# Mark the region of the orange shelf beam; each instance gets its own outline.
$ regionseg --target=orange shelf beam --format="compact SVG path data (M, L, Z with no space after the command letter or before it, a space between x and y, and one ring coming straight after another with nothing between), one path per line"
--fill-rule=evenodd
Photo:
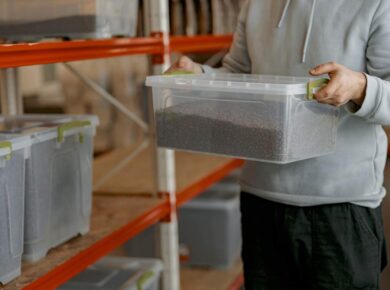
M139 54L162 55L165 50L161 36L141 38L119 38L104 40L87 40L61 41L30 43L10 44L0 44L0 68L5 68L55 63L76 61ZM173 52L191 53L200 52L213 52L225 49L229 47L232 40L232 36L196 36L194 37L171 37L171 42L170 46L167 50Z
M44 64L102 58L128 55L135 54L161 54L164 49L161 38L150 37L152 38L121 38L105 40L88 40L66 41L45 42L33 43L7 44L0 45L0 68L4 68Z

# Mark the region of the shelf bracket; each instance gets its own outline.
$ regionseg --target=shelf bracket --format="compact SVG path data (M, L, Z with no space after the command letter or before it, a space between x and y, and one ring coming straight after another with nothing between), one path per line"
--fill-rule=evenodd
M142 141L134 150L129 156L107 171L105 175L96 182L94 186L94 190L99 188L107 181L124 167L144 150L148 147L149 143L149 125L143 120L133 112L126 107L113 96L96 83L85 76L78 71L71 64L67 63L62 64L85 85L113 106L123 114L131 121L137 124L141 128L143 132Z
M82 74L75 68L71 64L67 63L62 64L73 74L85 85L113 106L130 120L137 124L143 131L146 135L149 131L149 127L147 123L121 103L113 96L96 83L87 77Z

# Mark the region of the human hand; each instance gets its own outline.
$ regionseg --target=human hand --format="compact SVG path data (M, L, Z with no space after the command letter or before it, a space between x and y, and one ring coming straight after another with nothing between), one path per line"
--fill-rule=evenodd
M322 64L310 70L310 74L314 76L319 76L323 74L328 74L330 78L330 82L323 88L313 95L318 102L339 107L351 101L360 106L362 105L366 94L367 83L367 79L364 73L358 72L351 70L346 67L335 62L331 62Z
M172 74L176 72L186 72L195 74L199 74L203 73L203 69L202 69L201 65L193 61L189 58L185 56L181 56L165 73L166 74Z

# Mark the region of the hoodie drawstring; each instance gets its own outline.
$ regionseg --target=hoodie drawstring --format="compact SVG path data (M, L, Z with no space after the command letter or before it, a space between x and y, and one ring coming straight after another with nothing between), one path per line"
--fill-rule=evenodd
M282 26L288 11L289 5L290 7L291 0L287 0L284 7L283 11L278 24L277 28L281 28Z
M307 52L311 34L313 26L315 9L317 0L313 0L313 2L310 17L309 24L306 35L303 49L302 58L302 63L305 63L306 59Z
M308 28L306 32L305 40L302 53L302 60L301 58L302 63L305 63L309 44L312 30L313 26L315 10L316 6L317 0L312 0L313 2L311 11L310 16ZM291 0L286 0L286 1L282 14L278 23L277 28L281 28L283 25L289 8L291 3Z

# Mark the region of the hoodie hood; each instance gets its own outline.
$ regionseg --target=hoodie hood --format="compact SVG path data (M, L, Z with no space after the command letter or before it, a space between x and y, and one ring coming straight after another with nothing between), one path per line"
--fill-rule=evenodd
M307 29L304 43L303 47L302 54L301 62L305 64L307 52L309 46L310 40L313 24L317 0L310 0L312 1L312 5L309 22ZM290 6L292 0L286 0L281 16L278 23L277 28L282 28L289 10Z

